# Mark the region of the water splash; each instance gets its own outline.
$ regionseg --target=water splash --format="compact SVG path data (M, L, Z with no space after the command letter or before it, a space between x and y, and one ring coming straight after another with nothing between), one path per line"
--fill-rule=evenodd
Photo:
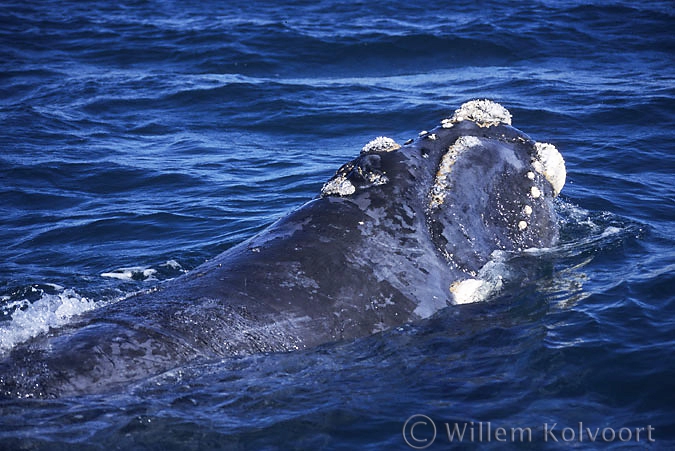
M52 328L60 327L70 322L73 317L98 307L98 303L83 296L71 289L64 289L59 290L56 294L43 293L38 300L31 302L27 299L17 300L4 305L1 314L6 315L11 315L11 320L3 322L0 326L0 355L4 354L17 345L48 331Z

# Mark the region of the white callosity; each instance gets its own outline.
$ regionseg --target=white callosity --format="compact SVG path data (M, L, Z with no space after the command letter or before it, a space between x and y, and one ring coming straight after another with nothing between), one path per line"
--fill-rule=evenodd
M560 192L565 184L566 176L566 171L564 159L557 149L552 144L536 142L535 145L536 155L536 159L533 163L534 169L543 176L551 185L556 197Z
M321 194L325 196L332 195L345 196L353 194L356 190L355 186L348 180L345 174L339 174L339 175L325 183L321 190Z
M458 138L443 156L438 169L433 187L430 192L430 207L433 208L437 207L443 203L449 186L449 182L448 177L459 155L470 148L481 144L480 138L472 136L463 136Z
M509 272L504 259L506 255L499 251L494 251L487 262L474 277L455 282L449 287L449 291L451 292L454 304L464 304L484 301L487 298L497 292L503 287L504 277L508 277Z
M498 103L486 99L482 100L473 100L465 103L458 109L457 109L452 117L442 121L443 128L450 128L456 123L466 120L472 121L481 127L487 127L502 124L511 125L511 115L509 111Z
M454 304L464 304L477 302L481 301L490 290L487 282L479 279L466 279L464 280L453 283L450 287L450 291L453 296Z
M459 122L469 120L481 127L488 127L502 124L511 125L512 116L508 110L499 104L484 98L483 100L473 100L465 103L455 111L452 117L442 121L442 126L449 129ZM565 163L563 158L556 148L552 144L536 142L535 145L536 157L533 163L534 169L546 178L553 188L554 195L558 195L564 186L566 175ZM528 172L528 178L533 179Z
M376 152L389 152L394 151L402 147L392 139L387 137L380 136L372 140L368 143L362 148L361 153Z
M322 196L348 196L356 192L356 186L348 179L349 171L355 168L353 164L346 169L342 168L332 179L325 183L321 190ZM392 152L402 147L392 139L384 136L379 136L366 144L361 150L361 154L376 152ZM360 175L374 186L382 185L388 182L387 176L378 172L364 172L359 168L357 168Z

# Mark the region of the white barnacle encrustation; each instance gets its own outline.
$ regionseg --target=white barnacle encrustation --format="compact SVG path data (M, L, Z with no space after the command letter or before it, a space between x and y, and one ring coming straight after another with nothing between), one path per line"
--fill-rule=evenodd
M458 109L454 113L452 117L442 121L443 128L450 128L455 124L462 121L467 120L474 122L481 127L495 126L501 124L511 125L511 120L512 116L508 110L499 104L489 100L486 99L482 100L473 100L465 103Z
M355 186L348 180L345 174L340 174L325 183L321 190L321 194L324 196L332 195L345 196L353 194L356 190Z
M362 148L361 153L376 152L390 152L399 149L401 146L392 139L387 137L380 136L372 140L368 143Z
M378 186L383 185L389 182L388 177L384 173L376 172L364 172L366 173L360 171L362 177L372 184L372 186Z
M552 144L536 142L534 145L536 152L536 158L532 163L535 170L546 178L553 188L554 196L557 196L564 186L566 178L566 171L564 159L557 149Z
M431 189L430 194L431 199L429 204L431 208L436 208L444 202L449 183L448 177L459 155L470 148L481 144L480 138L472 136L461 136L449 147L447 152L443 155L436 175L434 184Z
M521 232L522 231L526 229L528 225L526 221L522 220L518 222L518 228Z
M506 254L499 251L493 251L487 263L477 272L473 271L470 272L470 278L455 281L449 288L452 295L452 300L454 304L463 304L483 301L493 294L499 291L503 286L504 280L502 275L506 273L505 262Z
M535 176L535 175L532 171L528 171L527 174L527 178L530 180L534 180Z
M541 196L541 192L538 187L534 186L532 187L531 188L531 193L532 198L536 199L540 197Z
M525 205L523 208L523 213L528 216L529 216L532 214L533 210L531 206L529 205Z
M454 304L464 304L477 302L482 300L484 290L486 292L487 283L480 279L475 279L471 278L455 282L450 286L450 291L453 296Z

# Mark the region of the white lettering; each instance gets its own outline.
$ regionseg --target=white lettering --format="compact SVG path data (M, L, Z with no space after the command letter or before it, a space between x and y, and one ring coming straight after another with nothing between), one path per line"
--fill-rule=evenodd
M516 441L515 436L515 432L519 430L520 436L520 443L524 442L524 432L527 431L528 435L528 442L532 442L532 431L530 427L522 428L518 427L516 428L511 428L511 441L514 442Z
M454 423L454 426L451 432L449 423L445 423L447 435L450 442L453 442L456 434L458 438L458 441L462 442L467 427L467 423L463 423L463 427L460 433L460 431L458 423Z
M632 437L632 431L628 428L624 427L619 430L619 440L623 442L630 441ZM628 436L627 438L623 438L623 435L622 435L625 430L628 434Z
M592 433L590 429L591 428L586 428L586 431L590 438L592 442L596 442L595 441L599 433L600 429L598 428L595 429L595 434Z
M602 432L602 437L605 442L609 442L614 441L615 437L615 432L613 428L611 428L607 427L609 428L604 428ZM611 438L608 439L605 434L606 434L607 431L611 432Z
M574 430L572 428L568 427L567 427L562 430L561 436L563 440L563 441L567 442L572 441L574 440L576 435ZM566 432L570 432L571 433L571 437L567 438L566 436Z
M640 440L640 432L645 430L645 428L641 427L640 428L636 428L636 442L639 442Z
M555 442L558 442L558 440L554 434L553 435L553 431L557 425L557 423L554 423L551 427L549 431L548 427L548 423L544 423L544 442L548 442L549 435Z

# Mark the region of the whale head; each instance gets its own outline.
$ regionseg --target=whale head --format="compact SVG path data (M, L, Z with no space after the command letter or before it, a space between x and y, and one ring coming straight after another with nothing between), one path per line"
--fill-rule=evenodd
M511 125L511 113L499 104L488 100L474 100L464 104L433 130L421 132L417 138L400 145L390 138L378 137L365 146L357 158L342 166L323 187L321 196L331 197L380 199L377 203L399 203L425 220L417 223L418 232L427 236L449 267L473 276L484 267L495 250L516 251L538 247L550 247L558 239L558 227L553 200L564 186L566 175L564 160L553 144L537 142Z

